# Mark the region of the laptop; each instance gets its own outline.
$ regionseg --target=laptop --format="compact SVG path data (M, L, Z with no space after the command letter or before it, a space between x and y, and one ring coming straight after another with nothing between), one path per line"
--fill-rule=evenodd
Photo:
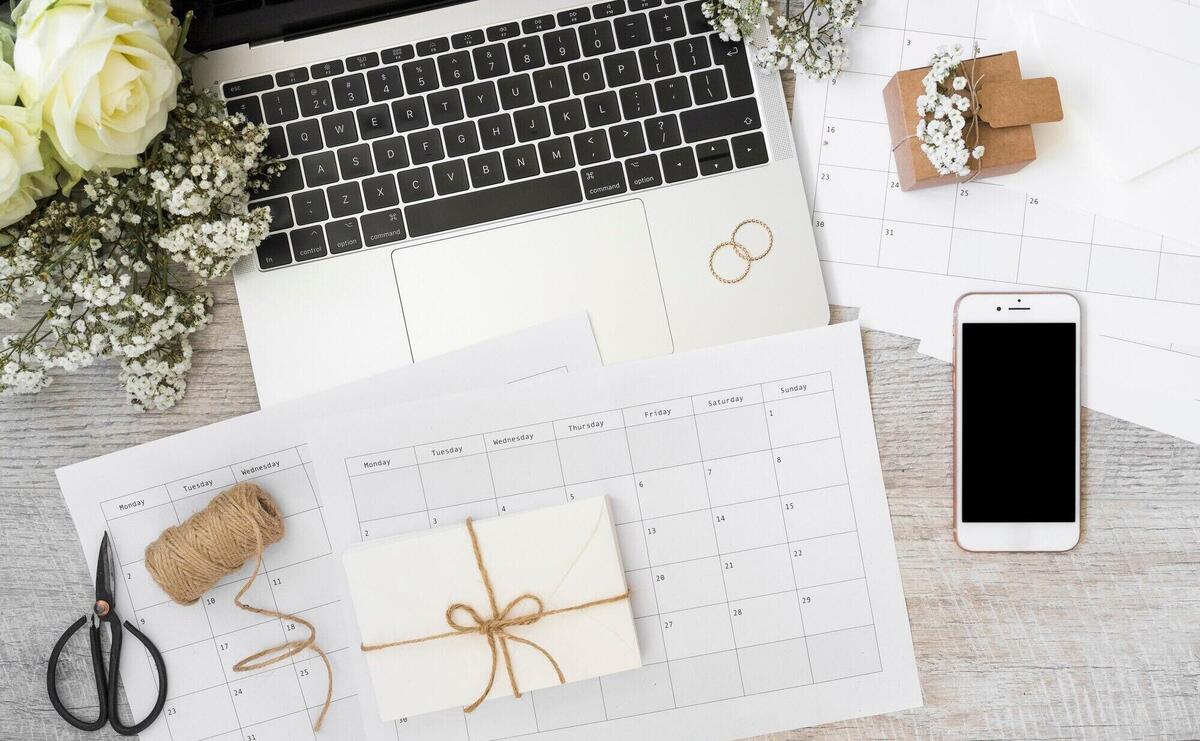
M197 0L189 40L197 83L218 88L229 110L270 126L269 149L285 170L266 190L252 194L253 204L272 209L272 234L235 268L235 282L260 400L264 407L580 310L588 312L605 363L641 358L828 323L828 306L779 77L755 68L744 44L723 42L703 17L699 0L475 0Z

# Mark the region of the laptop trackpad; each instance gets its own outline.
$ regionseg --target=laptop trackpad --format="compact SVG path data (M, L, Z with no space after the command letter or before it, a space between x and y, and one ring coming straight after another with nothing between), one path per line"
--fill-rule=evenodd
M667 354L673 350L651 239L641 200L631 200L398 249L391 255L414 359L419 360L582 310L589 314L602 358L607 363Z

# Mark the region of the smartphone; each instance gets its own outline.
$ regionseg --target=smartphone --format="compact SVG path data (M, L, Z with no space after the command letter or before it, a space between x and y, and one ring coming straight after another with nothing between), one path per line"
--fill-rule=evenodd
M955 400L955 538L960 547L970 551L1064 551L1073 548L1080 539L1080 431L1081 319L1079 302L1068 293L979 293L962 295L955 308L954 386Z

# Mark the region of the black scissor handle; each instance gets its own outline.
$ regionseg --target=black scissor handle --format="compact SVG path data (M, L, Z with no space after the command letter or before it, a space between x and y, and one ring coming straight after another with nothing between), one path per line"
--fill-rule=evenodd
M110 702L104 681L105 671L101 651L99 628L91 615L84 615L72 624L60 637L55 644L50 655L47 670L47 688L51 703L57 713L72 726L85 731L96 731L108 722ZM99 707L99 715L97 719L90 721L83 720L73 715L62 703L57 692L56 679L57 664L62 651L68 641L89 619L93 619L89 632L90 646Z
M158 694L155 705L150 712L142 721L130 726L125 726L120 720L118 712L118 696L116 690L119 681L120 655L122 643L122 628L114 614L111 624L112 641L110 652L107 685L113 689L108 698L108 710L107 714L113 729L122 736L134 736L152 724L159 716L165 704L167 693L167 676L164 660L157 648L146 636L128 621L124 621L124 627L141 642L149 654L155 666L158 676Z

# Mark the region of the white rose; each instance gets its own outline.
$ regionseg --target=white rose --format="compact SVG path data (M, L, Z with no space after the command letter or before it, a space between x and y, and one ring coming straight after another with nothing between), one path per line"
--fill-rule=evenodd
M0 105L0 227L8 226L18 221L33 210L37 200L50 194L56 189L54 170L46 170L43 165L43 158L40 148L39 120L36 111L13 105Z
M174 107L181 73L171 54L178 31L172 17L163 15L166 4L155 1L151 6L144 0L24 0L13 13L18 32L14 50L14 66L21 79L21 99L29 108L41 107L43 128L55 147L57 157L75 181L85 172L135 166L138 156L165 127L168 114Z

